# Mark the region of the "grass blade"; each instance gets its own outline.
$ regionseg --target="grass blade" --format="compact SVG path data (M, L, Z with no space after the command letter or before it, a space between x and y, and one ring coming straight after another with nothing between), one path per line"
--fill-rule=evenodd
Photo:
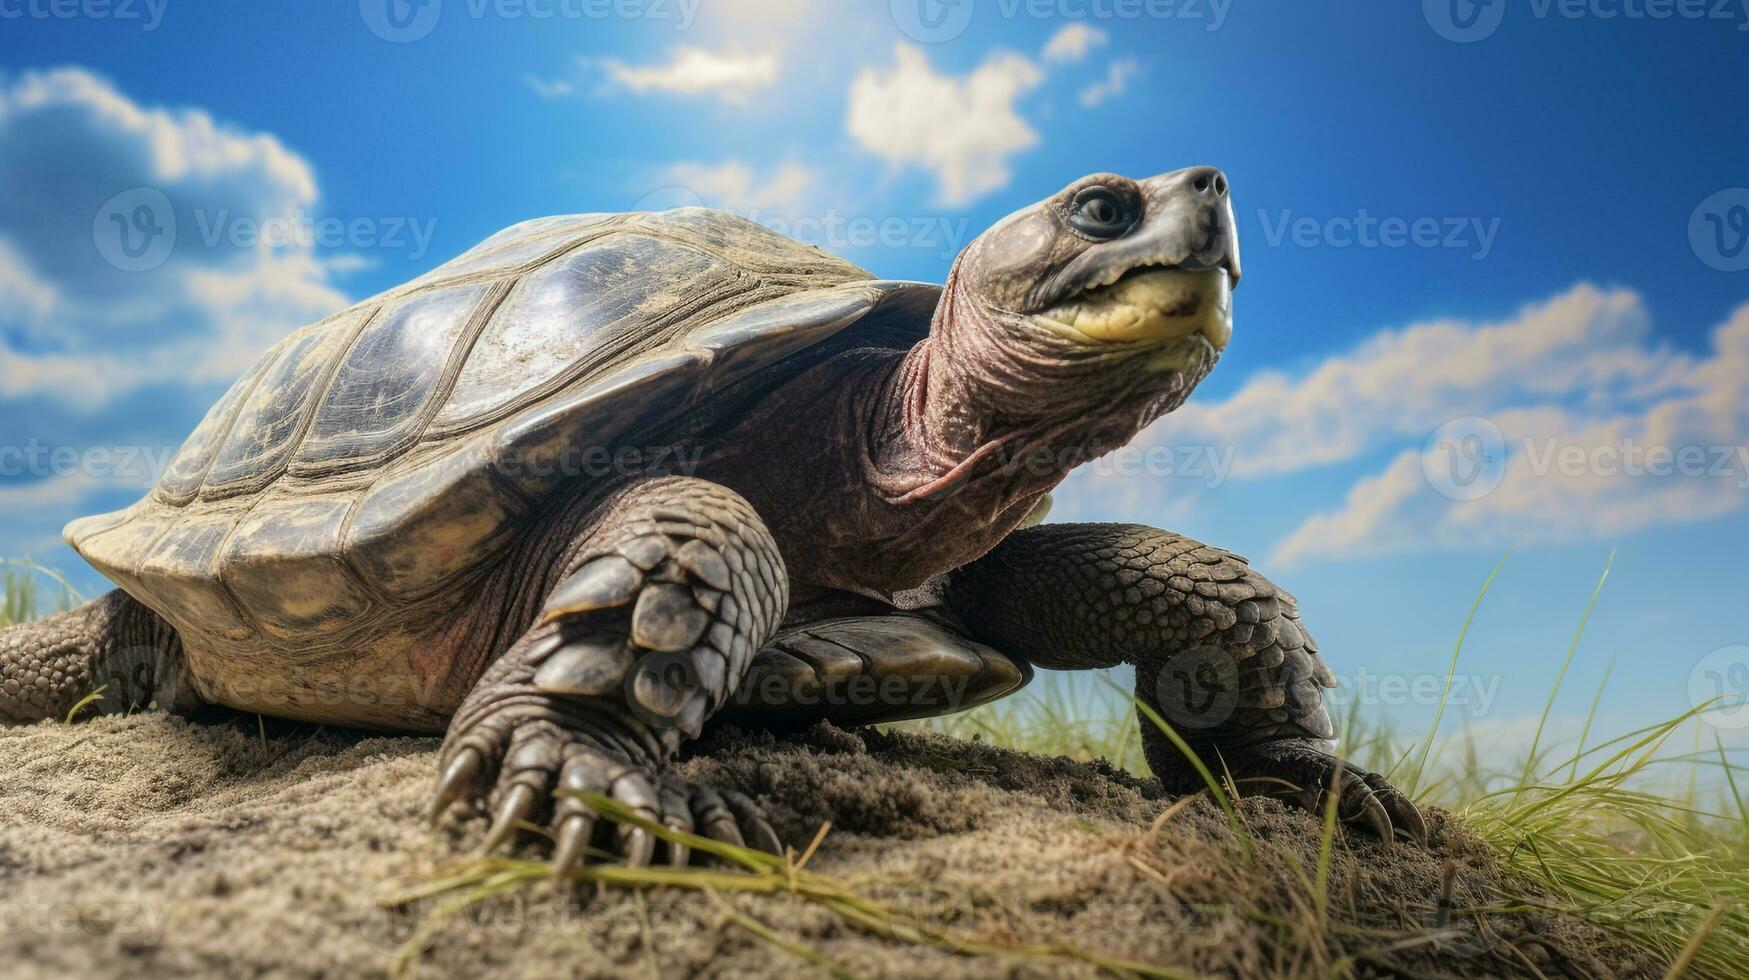
M1463 645L1481 603L1502 568L1515 550L1515 546L1503 555L1485 579L1466 616L1455 644L1445 680L1444 689L1413 777L1410 781L1408 793L1412 798L1419 793L1427 762L1448 701Z
M1546 723L1587 625L1612 568L1615 554L1612 550L1607 561L1606 566L1593 591L1567 650L1538 723L1526 760L1520 783L1521 787L1529 783Z

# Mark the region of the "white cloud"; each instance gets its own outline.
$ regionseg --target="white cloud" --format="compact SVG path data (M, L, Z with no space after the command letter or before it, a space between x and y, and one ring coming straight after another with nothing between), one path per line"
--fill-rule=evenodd
M346 305L326 266L301 249L239 246L222 236L209 242L199 231L219 214L260 219L291 215L314 206L317 194L312 168L270 134L243 131L217 122L205 111L140 107L102 78L80 68L25 73L0 86L0 184L9 190L0 200L0 338L0 392L0 400L35 398L89 412L139 387L161 381L193 386L226 382L263 347L289 329ZM120 193L149 188L165 206L150 217L176 232L161 265L132 272L105 259L102 212Z
M39 279L26 259L7 241L0 239L0 320L31 324L42 323L60 302L58 293L54 286Z
M1313 466L1341 463L1409 437L1418 441L1452 418L1485 413L1509 405L1580 395L1600 404L1642 401L1668 393L1693 367L1685 357L1650 342L1651 319L1637 293L1582 284L1544 303L1528 306L1508 320L1488 324L1445 319L1384 331L1296 376L1277 371L1260 371L1224 402L1206 403L1194 399L1155 426L1146 437L1167 444L1204 440L1238 447L1234 473L1241 476L1287 473Z
M793 162L783 163L763 181L750 166L740 160L731 158L718 164L683 162L672 165L665 172L665 178L675 184L692 191L708 205L741 211L759 211L766 210L789 213L800 209L806 194L817 182L817 175L806 166Z
M1008 156L1037 144L1039 136L1016 111L1015 100L1041 83L1045 73L1025 56L1009 53L994 53L967 76L957 77L935 72L921 48L902 43L896 45L891 70L865 69L851 82L846 128L858 145L892 163L922 166L936 177L938 202L948 206L962 205L1009 182Z
M1498 548L1514 542L1566 542L1627 533L1660 524L1714 517L1749 506L1749 450L1742 447L1749 428L1749 304L1715 329L1710 356L1693 359L1654 342L1643 301L1634 292L1581 286L1502 323L1478 324L1448 321L1383 332L1295 379L1275 371L1257 376L1224 402L1204 406L1193 401L1147 434L1148 443L1185 445L1199 440L1242 447L1233 470L1238 476L1270 476L1354 461L1363 454L1398 447L1383 468L1357 478L1339 507L1309 516L1276 545L1271 560L1278 563L1441 548ZM1449 421L1469 417L1465 431L1499 432L1499 443L1479 443L1486 455L1429 438ZM1452 477L1474 472L1477 459L1484 459L1485 484L1472 484Z
M561 78L549 80L544 80L534 75L525 73L522 77L524 82L528 85L541 97L547 99L556 99L572 95L575 91L575 83L568 79Z
M1110 36L1104 31L1081 22L1077 21L1064 26L1049 39L1042 54L1045 61L1056 63L1070 63L1082 61L1092 49L1107 44Z
M728 102L743 102L751 93L775 84L779 75L779 58L772 53L752 53L733 47L717 52L694 46L677 46L668 63L636 66L612 58L602 59L599 63L611 85L639 93L655 91L683 95L714 95Z
M1134 58L1121 58L1113 61L1109 66L1105 78L1083 88L1079 93L1078 100L1083 107L1092 108L1111 98L1123 94L1128 88L1130 82L1139 74L1140 68L1139 62Z
M0 554L36 555L58 565L72 561L55 533L70 517L125 504L140 493L216 396L274 340L351 302L334 280L362 260L352 255L319 255L303 245L253 242L207 232L230 221L263 223L313 214L319 195L311 165L272 136L223 123L202 110L139 105L105 79L78 67L0 78L0 259L0 470L0 511L9 519L0 532ZM119 242L104 219L135 215L138 194L118 209L117 195L144 188L154 195L149 217L155 240L167 243L158 263L131 272L115 261Z

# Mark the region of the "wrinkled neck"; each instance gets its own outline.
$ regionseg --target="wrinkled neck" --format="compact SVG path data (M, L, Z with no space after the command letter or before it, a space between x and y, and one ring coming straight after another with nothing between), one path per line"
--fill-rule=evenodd
M1042 331L1018 317L989 310L959 282L957 267L946 285L929 336L904 355L882 386L869 457L887 499L908 502L961 491L972 481L995 484L1000 494L1017 498L1049 491L1074 467L1124 445L1151 421L1180 403L1203 373L1161 372L1146 356L1087 347Z

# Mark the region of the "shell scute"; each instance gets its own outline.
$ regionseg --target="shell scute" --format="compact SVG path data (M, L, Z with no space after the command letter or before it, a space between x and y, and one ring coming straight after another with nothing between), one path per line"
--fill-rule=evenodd
M267 634L286 639L307 635L313 630L341 628L371 607L371 596L346 567L340 546L345 517L354 502L349 495L271 499L260 502L237 523L222 563L222 580Z
M288 339L243 406L222 447L207 474L200 494L208 500L261 490L285 469L319 396L339 347L347 342L369 314L369 310L357 310L339 320L302 331Z
M497 467L486 438L477 437L460 445L436 462L428 462L382 481L367 491L356 509L343 548L350 562L382 594L393 601L421 598L481 567L480 554L490 554L519 531L515 522L530 510L527 502L502 488L494 477Z
M192 500L200 490L215 457L223 445L244 404L272 363L272 358L266 356L232 385L213 406L180 448L158 483L155 492L164 501L180 505Z
M658 339L652 332L701 298L735 291L740 275L733 266L710 253L678 243L636 235L614 234L582 245L524 277L509 292L479 336L435 425L441 430L464 425L517 403L534 390L557 386L578 367L610 359L615 352L632 350Z
M292 472L307 476L338 468L354 468L380 461L396 449L408 446L422 434L427 415L424 411L443 382L460 342L492 288L486 283L472 283L415 294L380 312L361 332L335 371L334 377L317 408L308 433L291 466Z
M220 577L222 547L235 522L230 516L222 515L192 515L178 522L157 538L143 557L137 573L149 593L177 609L179 622L198 624L199 630L233 640L245 639L255 631L228 595Z

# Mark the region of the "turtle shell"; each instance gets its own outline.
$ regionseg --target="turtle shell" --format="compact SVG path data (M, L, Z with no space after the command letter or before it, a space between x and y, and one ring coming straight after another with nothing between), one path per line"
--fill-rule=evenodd
M212 407L149 495L123 511L73 522L65 538L86 560L178 627L190 652L251 640L283 649L306 639L367 634L376 613L454 594L501 556L553 497L587 490L549 463L580 447L612 451L627 439L672 436L705 399L731 399L755 372L792 370L808 361L800 353L856 324L880 322L922 336L939 290L927 284L879 281L855 266L725 212L685 209L658 213L543 218L514 226L418 279L295 332L269 351ZM733 412L737 405L708 404L713 413Z

